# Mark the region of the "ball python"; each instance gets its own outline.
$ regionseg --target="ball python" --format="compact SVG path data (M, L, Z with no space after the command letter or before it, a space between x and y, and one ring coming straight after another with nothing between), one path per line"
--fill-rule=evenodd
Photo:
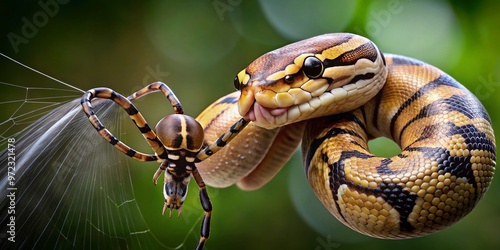
M242 117L251 122L240 134L214 157L199 163L198 168L208 186L225 187L235 183L241 188L247 190L257 189L270 180L290 157L300 143L306 175L315 194L331 214L347 226L363 234L378 238L407 238L423 236L448 227L468 214L484 195L492 181L496 162L495 138L489 115L476 97L457 81L439 69L423 62L400 55L383 54L371 40L354 34L336 33L317 36L288 45L262 55L237 74L234 83L238 91L221 98L200 114L197 119L204 126L206 145L210 144L228 126ZM367 142L376 137L389 137L401 147L401 153L391 158L378 157L370 153Z
M91 123L104 138L120 151L137 160L162 162L152 179L155 184L161 173L165 172L164 209L180 209L187 194L187 185L192 174L200 189L200 198L205 214L197 249L201 249L209 235L210 220L212 207L205 186L226 187L235 184L245 190L258 189L271 180L301 144L304 167L309 183L323 205L338 219L347 226L361 233L378 238L408 238L422 236L448 227L469 213L486 192L492 180L496 162L496 145L490 117L478 99L453 78L435 67L414 59L398 55L382 54L373 42L356 34L335 33L317 36L288 45L263 55L237 74L233 82L237 91L224 96L205 109L196 119L183 115L182 107L172 91L163 83L154 83L126 98L108 88L98 88L87 91L82 98L83 109ZM110 99L125 109L156 153L146 154L134 150L112 135L99 120L92 107L91 100L96 97ZM174 108L176 114L162 119L156 127L157 136L131 102L149 93L162 91ZM399 155L389 158L378 157L370 153L367 141L379 137L386 137L395 141L403 150Z

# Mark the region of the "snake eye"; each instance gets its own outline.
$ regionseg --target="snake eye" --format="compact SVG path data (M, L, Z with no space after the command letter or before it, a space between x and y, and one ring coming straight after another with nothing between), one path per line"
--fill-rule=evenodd
M294 79L294 76L292 75L286 75L284 78L285 83L289 84L293 83Z
M302 69L305 75L310 78L314 79L319 77L323 74L324 67L322 63L318 58L311 56L312 57L307 57L304 61L304 63Z
M241 90L241 85L238 77L237 75L234 79L234 86L237 90Z

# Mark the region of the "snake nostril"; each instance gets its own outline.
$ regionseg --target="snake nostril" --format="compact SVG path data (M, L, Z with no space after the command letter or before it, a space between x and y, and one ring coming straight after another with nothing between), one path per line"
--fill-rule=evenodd
M284 78L285 83L290 84L294 82L294 76L292 75L286 75Z

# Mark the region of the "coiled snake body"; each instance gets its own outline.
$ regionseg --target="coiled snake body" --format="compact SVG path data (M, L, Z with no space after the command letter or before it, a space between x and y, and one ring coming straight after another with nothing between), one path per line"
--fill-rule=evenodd
M205 110L197 119L205 129L205 144L209 145L225 130L242 116L252 122L231 142L215 156L199 163L198 168L207 184L222 187L236 183L241 189L257 189L271 179L289 158L298 145L302 143L303 161L308 180L317 196L328 210L339 220L354 230L377 238L404 238L421 236L448 227L470 212L489 188L495 168L495 140L490 118L482 105L470 92L454 79L437 68L414 59L396 55L383 55L373 43L365 38L350 34L326 34L291 44L261 56L238 74L235 80L238 91L221 98ZM367 141L381 136L394 140L403 149L399 155L389 158L377 157L368 151Z
M189 181L193 176L199 188L200 200L205 213L202 223L197 249L202 249L209 236L212 207L205 184L217 187L225 187L236 183L240 188L248 190L257 189L269 181L287 161L301 142L305 172L314 192L328 210L344 224L359 232L379 238L404 238L422 236L449 226L470 212L487 190L492 180L496 162L495 139L489 116L479 101L465 88L451 77L434 67L416 60L396 55L383 55L373 43L367 39L353 34L326 34L291 44L261 56L238 74L234 83L238 90L216 101L195 119L183 114L183 107L168 86L160 82L153 83L127 97L123 96L109 88L95 88L86 92L81 99L83 111L101 136L121 152L139 161L160 161L161 165L153 176L154 185L164 172L164 202L163 211L181 208L186 195ZM91 103L94 98L110 99L126 111L156 154L147 154L139 152L122 142L106 129L97 116ZM131 102L153 92L162 92L177 113L161 119L154 132L139 111ZM393 139L403 150L400 154L390 158L377 157L369 152L367 140L382 136Z

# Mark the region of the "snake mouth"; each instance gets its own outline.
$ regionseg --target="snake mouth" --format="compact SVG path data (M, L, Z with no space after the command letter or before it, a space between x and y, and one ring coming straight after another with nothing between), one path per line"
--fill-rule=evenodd
M311 106L317 106L317 101L312 101L317 98L306 98L310 100L303 103L296 104L293 102L277 104L272 102L266 103L267 98L263 100L263 95L257 91L250 88L248 88L241 91L238 101L238 110L241 116L247 121L251 121L258 126L268 129L272 129L281 126L295 122L299 117L301 113L299 106L305 105L309 107L309 102L316 103ZM300 97L295 99L302 100ZM303 106L302 111L305 111ZM253 94L256 92L259 94Z
M262 91L251 88L248 88L241 90L239 99L238 100L238 111L245 120L254 122L257 126L270 129L289 123L289 115L290 109L293 109L296 105L294 104L295 100L290 101L291 98L277 98L284 93L274 93L271 91ZM267 100L280 100L280 102L270 102ZM286 99L288 103L283 102L282 99Z
M248 121L252 121L258 126L263 127L268 129L293 123L300 120L318 108L320 104L320 99L323 94L329 91L332 86L327 79L316 79L309 80L304 83L296 84L298 86L283 85L285 84L278 85L273 88L259 86L259 82L253 83L240 90L241 94L238 100L238 110L241 116Z
M273 122L276 118L277 117L284 114L288 111L289 107L277 108L270 108L263 106L257 102L254 102L248 111L243 117L246 120L255 122L256 121L262 121L264 120L268 122Z

